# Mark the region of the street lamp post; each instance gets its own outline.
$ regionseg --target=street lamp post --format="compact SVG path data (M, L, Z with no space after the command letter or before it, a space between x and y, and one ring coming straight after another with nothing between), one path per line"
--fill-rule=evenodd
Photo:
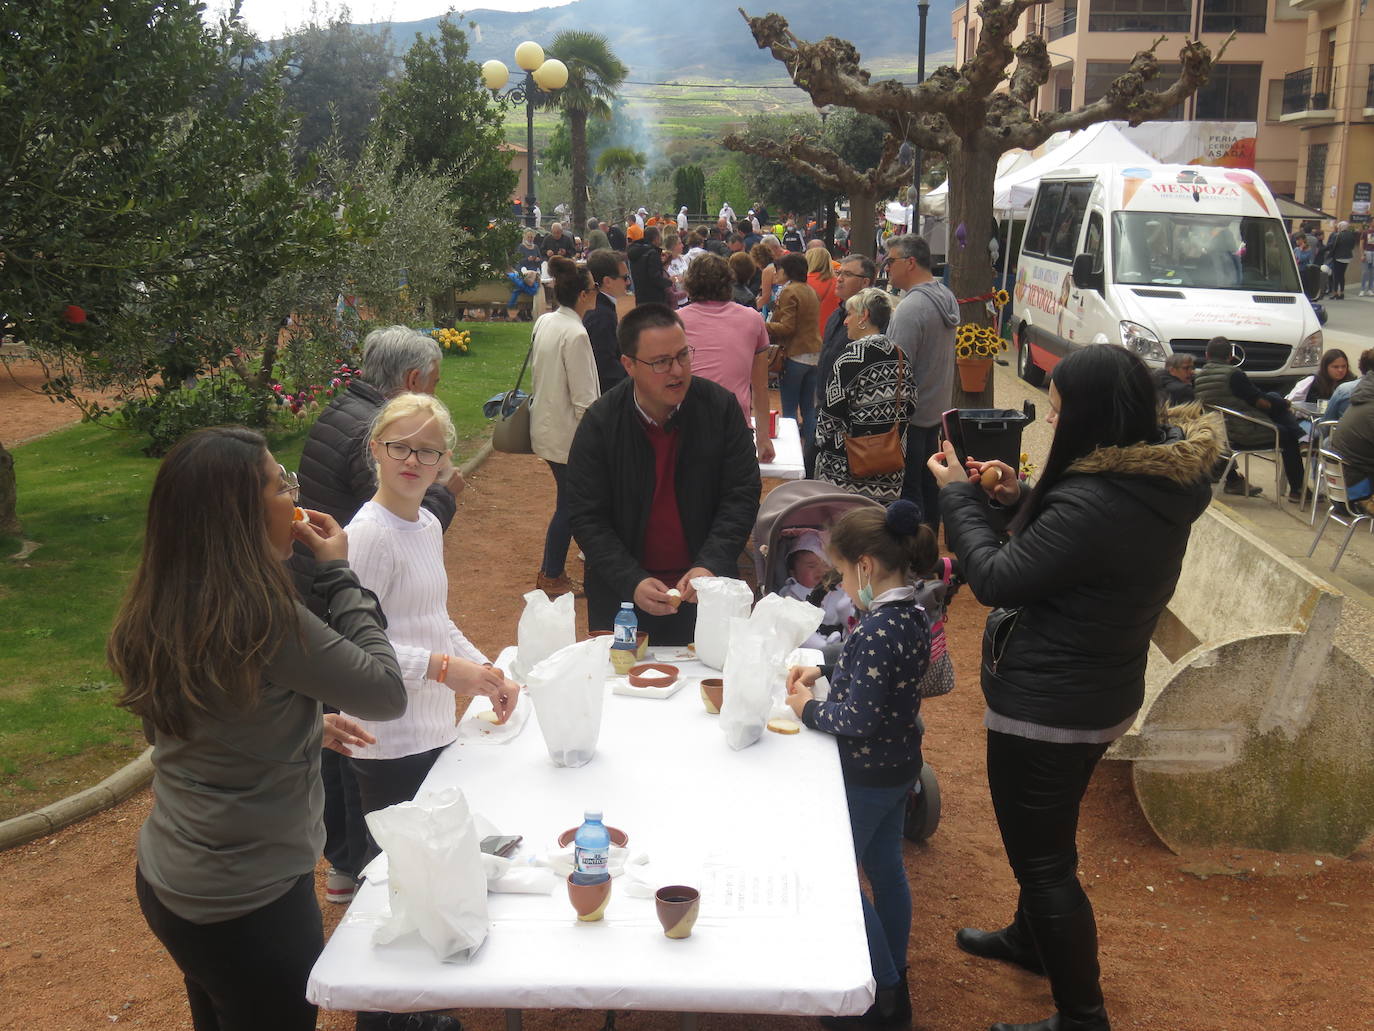
M535 228L535 155L533 125L533 112L536 104L551 97L554 92L566 85L569 75L566 65L556 58L546 59L542 46L532 41L524 41L515 50L515 62L524 72L524 79L513 86L500 98L519 103L524 102L527 109L527 190L524 200L524 215L526 226ZM510 71L503 62L494 59L486 62L480 67L484 85L495 94L509 81Z
M925 74L926 38L929 7L929 0L917 0L919 22L918 35L918 58L917 81L918 85L924 82ZM913 187L915 192L913 200L912 224L910 231L917 232L920 225L920 190L923 161L923 150L919 147L915 147L914 152Z

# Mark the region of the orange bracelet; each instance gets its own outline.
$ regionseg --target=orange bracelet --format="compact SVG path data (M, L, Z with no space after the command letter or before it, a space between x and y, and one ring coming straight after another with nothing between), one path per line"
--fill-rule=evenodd
M441 656L441 661L437 679L438 683L445 683L450 661L450 656L446 653Z

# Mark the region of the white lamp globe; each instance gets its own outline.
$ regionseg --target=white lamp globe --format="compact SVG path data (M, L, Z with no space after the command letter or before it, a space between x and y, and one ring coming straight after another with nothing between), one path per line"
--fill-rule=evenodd
M555 58L547 59L538 69L533 72L533 77L537 85L542 89L553 91L560 89L567 84L569 76L569 70L563 62Z
M483 63L481 67L481 75L484 85L490 90L498 90L504 86L509 79L509 70L503 62L493 59Z
M525 41L518 45L515 51L515 60L519 67L526 71L533 71L541 66L544 61L544 53L542 47L534 41Z

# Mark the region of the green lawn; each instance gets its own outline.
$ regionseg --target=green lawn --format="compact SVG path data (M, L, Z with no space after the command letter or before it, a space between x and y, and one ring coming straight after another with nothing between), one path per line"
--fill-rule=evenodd
M27 537L41 546L23 562L0 560L0 819L26 812L100 780L145 747L134 720L112 705L117 689L104 660L105 639L127 579L137 560L148 491L158 464L140 453L140 440L115 429L83 423L14 448L20 515ZM530 325L463 323L473 334L470 354L445 358L438 394L452 410L460 437L458 462L471 458L490 429L479 408L484 399L510 387L528 346ZM303 430L272 433L274 453L287 468L296 468L304 441ZM19 542L0 537L0 556L15 553Z

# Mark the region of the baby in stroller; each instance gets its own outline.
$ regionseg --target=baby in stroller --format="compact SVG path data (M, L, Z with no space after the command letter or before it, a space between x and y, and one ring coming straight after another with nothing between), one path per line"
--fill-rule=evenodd
M852 601L840 585L840 577L828 563L820 533L813 529L784 532L784 542L791 541L786 560L788 577L775 593L808 602L822 609L824 613L821 625L801 646L824 651L827 645L839 645L855 623L855 610Z

